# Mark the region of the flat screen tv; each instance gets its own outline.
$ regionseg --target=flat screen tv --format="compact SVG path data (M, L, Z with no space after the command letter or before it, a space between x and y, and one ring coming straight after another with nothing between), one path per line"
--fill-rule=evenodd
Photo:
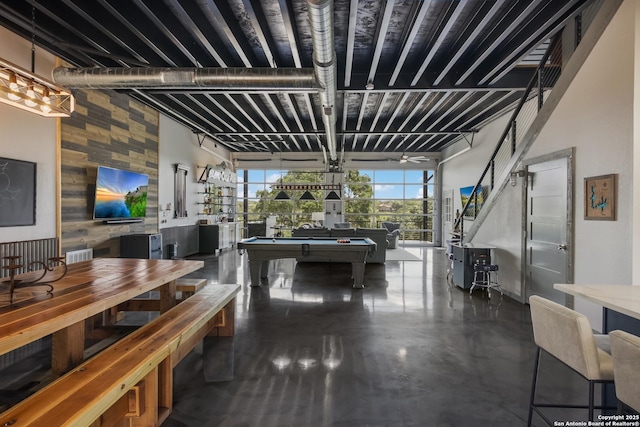
M97 173L94 212L94 219L99 220L114 220L141 219L145 217L146 211L148 183L149 179L148 175L140 173L101 166L98 166Z
M467 210L464 214L464 218L473 219L477 216L484 202L484 198L481 184L479 185L475 193L476 197L472 194L474 186L464 187L460 188L461 201L463 208L469 198L473 199L469 203Z

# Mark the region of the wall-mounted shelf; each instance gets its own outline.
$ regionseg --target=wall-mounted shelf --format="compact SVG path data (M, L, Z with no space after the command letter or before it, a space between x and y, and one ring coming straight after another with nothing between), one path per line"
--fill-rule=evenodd
M235 187L225 186L219 186L209 183L203 183L203 192L198 192L201 201L197 202L199 206L199 214L204 216L213 215L225 216L227 219L231 220L235 219Z
M199 175L198 182L201 186L202 191L198 192L199 200L196 202L198 206L198 215L206 218L201 219L206 222L212 219L211 216L216 216L213 222L224 221L234 222L236 214L236 176L233 170L227 168L225 164L214 165L198 166L200 170Z

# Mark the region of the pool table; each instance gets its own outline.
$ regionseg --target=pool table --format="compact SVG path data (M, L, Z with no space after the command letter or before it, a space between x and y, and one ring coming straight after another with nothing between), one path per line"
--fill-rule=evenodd
M338 243L341 238L319 237L274 238L262 237L251 237L240 241L237 246L240 251L246 251L248 256L251 280L251 286L259 286L262 280L268 276L268 261L273 259L294 258L309 256L316 258L339 259L343 262L352 262L353 288L364 288L364 273L366 260L369 253L374 253L377 245L374 241L366 237L348 237L349 243Z

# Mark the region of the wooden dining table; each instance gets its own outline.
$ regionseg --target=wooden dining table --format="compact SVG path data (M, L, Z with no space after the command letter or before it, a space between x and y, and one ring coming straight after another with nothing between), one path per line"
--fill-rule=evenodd
M640 320L640 286L604 284L555 284L554 288L573 296L582 298L599 305L606 309L615 311L636 319Z
M3 289L8 283L0 281L0 355L4 354L52 334L52 371L56 376L64 373L83 362L85 345L85 320L108 310L149 291L160 290L159 308L162 313L176 304L176 279L204 267L204 261L109 258L97 258L90 260L68 265L66 275L59 280L52 283L53 291L47 293L45 288L34 287L21 289L17 292L12 303Z
M554 284L554 288L567 294L593 303L602 307L602 333L607 333L613 330L620 329L640 336L640 286L634 285L610 284Z

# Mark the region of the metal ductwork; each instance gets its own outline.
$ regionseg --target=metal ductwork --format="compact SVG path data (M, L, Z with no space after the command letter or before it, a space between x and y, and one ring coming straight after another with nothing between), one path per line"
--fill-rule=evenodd
M150 89L154 88L175 89L244 90L264 90L319 91L322 108L322 118L325 129L327 147L331 161L337 161L337 143L336 130L337 66L334 42L333 0L308 0L308 11L312 33L313 52L314 70L306 69L259 68L87 68L70 68L58 67L53 70L53 79L57 84L73 89Z
M322 118L325 129L327 146L331 160L337 160L336 117L337 77L337 68L334 39L333 0L308 0L308 11L310 20L313 48L314 52L313 56L314 68L317 82L321 87L320 98L322 106Z
M56 83L73 89L147 89L151 88L184 89L193 88L219 90L262 90L267 89L317 91L319 88L314 76L314 70L308 69L250 68L70 68L58 67L53 70L53 78Z

